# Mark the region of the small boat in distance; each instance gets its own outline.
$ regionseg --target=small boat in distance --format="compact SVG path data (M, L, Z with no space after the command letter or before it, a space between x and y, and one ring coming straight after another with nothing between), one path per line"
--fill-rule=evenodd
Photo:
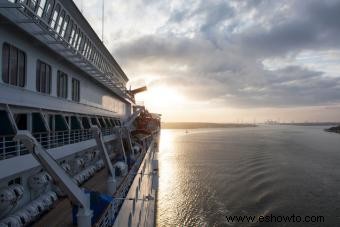
M187 135L189 133L188 129L186 129L185 132Z

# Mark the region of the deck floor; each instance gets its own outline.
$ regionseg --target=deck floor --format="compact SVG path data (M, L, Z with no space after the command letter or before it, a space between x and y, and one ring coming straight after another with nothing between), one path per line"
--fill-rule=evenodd
M34 227L65 227L72 226L72 207L70 202L68 198L64 198L59 200L60 201L55 204L54 208L47 213L42 216L40 220L33 224ZM106 189L106 185L107 171L105 168L98 172L84 184L81 187L104 193L105 193Z

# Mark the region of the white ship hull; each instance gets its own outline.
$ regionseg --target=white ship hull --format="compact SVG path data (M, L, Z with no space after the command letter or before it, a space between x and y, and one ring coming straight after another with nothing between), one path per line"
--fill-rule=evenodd
M61 185L68 186L68 181L78 187L110 197L112 201L102 213L93 215L92 226L155 226L155 210L158 182L158 164L157 159L160 117L148 113L144 107L135 105L134 92L126 90L127 77L72 1L60 0L0 0L0 153L0 227L12 226L69 226L82 219L71 218L72 209L83 208L72 199L72 192L62 190ZM54 172L38 159L23 142L14 139L22 130L31 135L44 152L49 155L56 164L58 169L66 174L68 180L63 181L57 178ZM99 144L91 130L94 126L99 128L108 158L103 158ZM116 188L114 193L108 193L107 179L114 179ZM112 175L105 165L107 160L112 164L117 174ZM140 125L146 118L151 124Z

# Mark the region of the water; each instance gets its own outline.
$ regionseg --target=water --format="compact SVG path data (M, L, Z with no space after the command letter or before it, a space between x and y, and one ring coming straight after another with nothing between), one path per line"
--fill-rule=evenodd
M162 130L159 158L160 166L160 187L158 197L157 226L340 226L340 135L324 132L322 127L274 126L262 126L253 128L192 130L188 135L182 130ZM227 222L226 215L253 215L257 217L266 215L289 216L293 215L302 217L309 216L324 216L325 223L245 223Z

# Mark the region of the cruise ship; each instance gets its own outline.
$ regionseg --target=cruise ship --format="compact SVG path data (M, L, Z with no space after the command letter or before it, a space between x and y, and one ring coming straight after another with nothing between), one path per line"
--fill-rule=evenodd
M128 78L72 0L0 0L0 193L0 227L41 226L155 226L155 219L158 183L158 162L157 158L160 130L160 114L150 113L142 104L135 102L135 95L146 90L146 86L133 90L126 88Z

